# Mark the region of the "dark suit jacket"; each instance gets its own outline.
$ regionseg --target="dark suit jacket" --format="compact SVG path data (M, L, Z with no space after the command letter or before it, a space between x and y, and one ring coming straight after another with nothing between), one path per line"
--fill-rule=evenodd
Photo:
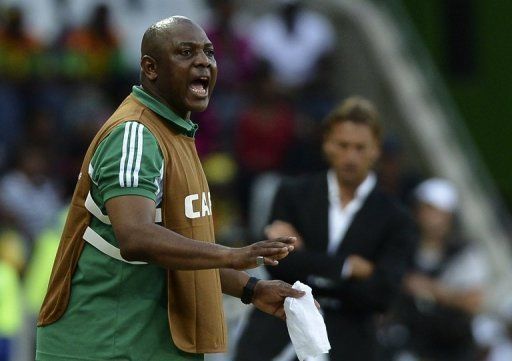
M298 279L312 287L314 296L318 299L322 306L332 348L331 359L344 361L361 360L368 361L374 359L375 324L374 317L377 313L386 311L399 290L401 278L413 254L416 237L414 223L406 211L390 197L375 189L368 196L361 208L354 217L335 255L327 255L328 237L328 212L329 208L327 178L326 172L283 182L276 195L270 221L279 220L291 223L303 237L305 249L293 252L276 267L266 267L273 278L284 280L292 284ZM268 344L258 344L259 335L253 335L257 332L273 333L274 337L266 335L267 339L273 338L286 340L286 337L275 335L280 332L286 333L286 328L259 312L255 312L249 319L249 324L242 336L239 346L237 360L251 360L239 354L247 354L248 344L253 344L252 349L262 351ZM341 279L342 267L347 256L357 254L373 262L375 267L373 276L363 281ZM267 360L261 356L258 360ZM269 359L276 355L269 355Z

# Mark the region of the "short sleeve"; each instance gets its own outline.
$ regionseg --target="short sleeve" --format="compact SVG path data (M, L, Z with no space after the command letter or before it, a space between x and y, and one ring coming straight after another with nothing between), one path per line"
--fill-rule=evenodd
M151 199L156 202L158 195L161 191L160 186L163 174L163 157L155 136L142 124L134 121L124 123L114 128L111 132L99 145L94 154L89 167L89 174L99 193L102 203L114 197L125 195L140 195Z

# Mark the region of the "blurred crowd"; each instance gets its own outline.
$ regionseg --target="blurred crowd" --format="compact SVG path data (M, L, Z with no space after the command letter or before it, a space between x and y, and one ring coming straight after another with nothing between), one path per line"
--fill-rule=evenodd
M50 35L27 26L25 7L0 3L0 184L0 361L13 360L21 337L30 348L36 317L44 294L66 211L86 148L98 128L138 81L138 66L120 36L121 30L108 5L92 2L82 15L84 22L73 22L61 15L60 28L54 24ZM207 2L208 15L202 23L214 45L220 76L208 111L192 116L199 125L196 142L212 190L217 241L229 245L240 245L258 239L265 224L272 193L280 179L326 168L321 151L321 121L340 100L334 90L332 54L336 51L337 35L335 27L327 15L309 9L300 1L280 1L275 11L256 16L240 27L237 4L233 1L213 0ZM456 215L459 195L455 186L442 179L423 180L427 175L402 163L404 150L399 136L387 134L383 142L383 151L377 170L379 185L387 192L402 200L415 216L421 234L416 255L404 280L402 295L393 308L379 319L378 339L383 360L511 360L508 324L485 318L475 328L475 321L483 309L483 285L489 281L485 261L475 246L458 237ZM145 2L140 0L122 1L127 11L144 12ZM54 0L59 7L68 2Z

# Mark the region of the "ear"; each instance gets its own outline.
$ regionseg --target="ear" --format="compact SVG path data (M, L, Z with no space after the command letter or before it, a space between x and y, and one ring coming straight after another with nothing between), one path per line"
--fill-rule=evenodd
M141 70L147 79L148 79L152 81L157 79L158 75L157 70L157 64L156 60L152 57L148 55L144 55L141 59Z

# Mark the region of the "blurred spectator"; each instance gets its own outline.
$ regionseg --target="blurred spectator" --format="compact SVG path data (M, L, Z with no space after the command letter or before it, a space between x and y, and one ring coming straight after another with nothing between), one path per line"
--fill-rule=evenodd
M27 258L24 239L21 234L10 226L6 225L2 225L0 229L0 260L9 265L21 275L25 269Z
M20 292L19 275L16 269L1 259L0 260L0 361L9 361L12 354L13 345L15 338L20 331L22 322L21 297Z
M420 360L447 361L467 361L476 359L476 351L472 333L472 317L481 311L484 299L484 286L488 271L485 260L477 249L461 239L456 233L455 220L456 212L459 205L459 195L454 185L446 179L432 178L421 183L414 191L416 219L420 230L420 244L414 260L413 270L404 278L404 297L397 307L399 325L406 328L402 349Z
M221 115L212 107L201 113L193 114L190 119L198 123L201 129L200 133L196 137L196 146L198 154L201 159L213 153L220 151L231 151L232 136L231 136L232 130L222 129L222 123L219 117Z
M63 70L66 75L74 79L90 78L99 81L106 81L111 80L123 72L124 68L118 38L116 32L111 26L110 10L106 4L99 4L93 9L89 20L85 26L81 27L73 28L61 35L61 41L65 51Z
M394 196L399 199L405 204L410 205L412 192L415 187L421 180L420 175L414 170L406 167L404 160L404 150L403 145L398 137L394 136L389 136L384 139L382 147L382 153L377 168L378 181L380 188L389 194Z
M505 307L508 309L502 311L500 310L495 314L481 314L474 317L473 324L473 332L478 349L478 361L507 361L512 360L512 325L510 317L511 316L509 307Z
M36 147L43 150L48 154L50 158L53 158L55 152L59 144L55 141L56 135L59 131L59 125L56 118L53 113L42 109L36 109L31 111L26 121L24 136L25 142L33 147Z
M16 347L17 341L22 334L22 321L23 317L22 310L23 300L21 292L20 277L25 268L26 256L23 237L7 223L0 211L0 361L11 361Z
M32 247L32 242L41 231L55 219L55 215L61 207L61 199L57 185L50 176L49 160L46 156L44 149L29 145L19 146L15 166L0 179L0 207L4 214L28 241L25 248L29 254Z
M249 193L254 177L265 172L283 169L288 152L294 140L295 119L297 115L293 107L282 94L266 64L262 62L254 78L252 91L251 102L240 115L235 133L235 152L239 166L239 177L238 184L241 204L245 215L247 211Z
M50 278L54 259L56 255L65 221L67 215L68 207L64 207L59 212L54 222L46 227L39 233L34 242L34 248L26 269L23 279L23 295L25 299L26 310L24 338L18 343L21 348L25 348L26 357L31 360L35 358L36 331L37 317L45 296Z
M375 332L374 315L386 311L397 292L406 264L412 255L415 242L414 224L407 213L391 198L377 189L375 175L372 170L380 152L381 129L376 111L371 103L364 99L354 97L346 100L327 117L324 130L323 149L330 166L328 171L291 180L283 183L277 192L269 224L266 228L267 237L297 236L296 251L281 261L279 265L267 270L272 276L293 283L298 280L309 284L322 308L332 348L329 355L331 361L375 361ZM239 343L235 361L262 361L271 360L283 351L289 340L285 322L276 322L255 309L250 316Z
M237 6L234 0L209 0L212 12L205 30L215 49L215 57L220 71L217 79L212 107L223 125L223 133L230 131L246 100L248 86L256 64L254 56L249 45L249 40L240 33L235 26L234 22L237 12Z
M37 56L42 48L39 43L32 35L27 33L24 26L24 15L21 9L17 7L7 8L5 24L0 29L0 73L4 79L6 78L16 81L21 81L30 80L35 71L37 60Z
M278 12L266 15L256 21L250 33L253 47L256 55L269 62L279 85L285 87L289 90L302 88L315 78L318 71L318 65L323 59L331 54L334 48L335 38L333 29L328 19L316 12L306 9L301 0L281 0Z
M12 151L22 139L21 140L23 125L25 103L19 91L10 84L4 83L0 80L0 109L2 110L0 114L0 128L3 130L0 133L0 172L5 170L9 159L12 157Z
M79 83L69 91L69 99L66 99L66 105L61 111L61 115L63 119L63 125L61 130L65 136L59 140L60 146L66 150L65 154L60 154L58 168L60 179L64 187L66 198L70 198L74 190L82 161L83 156L92 138L109 114L114 108L112 104L107 97L107 93L93 84L83 83Z
M68 207L64 207L59 212L54 222L40 232L35 241L34 249L24 277L24 288L29 314L34 319L33 330L35 332L35 322L47 290L47 286L50 278L53 263L57 250L67 214Z
M216 84L216 91L224 91L228 90L232 92L243 90L247 85L254 70L255 63L255 59L249 44L249 40L239 33L233 23L237 11L237 7L234 0L210 0L209 3L212 8L212 16L206 28L207 35L214 45L215 53L215 57L218 65L223 71L219 73Z
M214 227L216 238L216 242L222 244L230 246L242 246L244 234L241 225L239 206L235 193L232 191L236 180L237 164L230 153L223 153L217 152L209 155L202 160L203 167L209 186L210 190L215 196L212 200L212 207L216 210L213 215L214 221Z
M32 80L35 71L38 55L41 49L37 40L26 32L24 25L24 14L19 7L7 7L4 13L0 13L3 19L0 18L0 107L1 111L0 118L0 127L2 131L0 135L0 170L4 170L12 153L20 139L23 128L23 120L25 115L26 103L24 95L28 81Z

